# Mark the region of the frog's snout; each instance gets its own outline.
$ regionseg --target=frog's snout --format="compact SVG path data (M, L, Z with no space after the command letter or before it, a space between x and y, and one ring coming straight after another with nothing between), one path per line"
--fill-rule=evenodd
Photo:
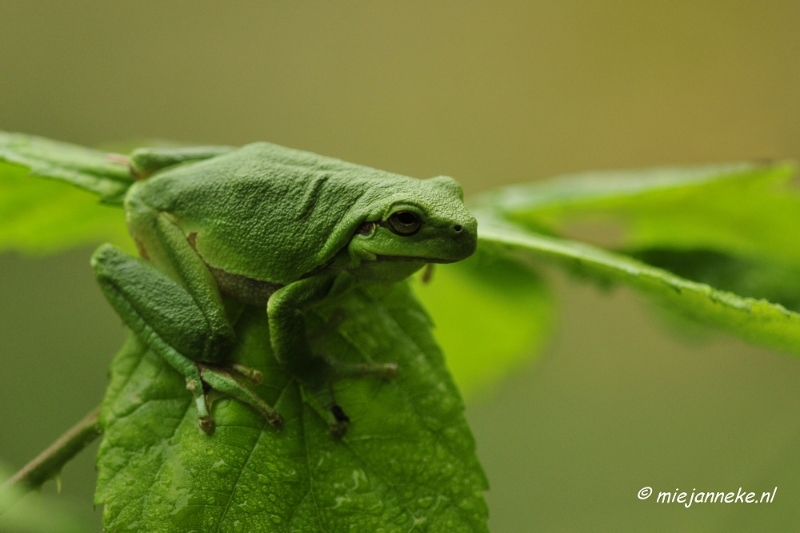
M474 220L463 221L457 222L451 226L451 233L452 243L456 246L455 254L459 260L467 257L473 254L477 246L477 222Z
M460 239L469 239L467 238L475 239L477 236L477 221L473 218L458 221L452 225L452 232L454 237Z
M457 223L451 226L451 237L459 242L466 240L474 239L476 236L476 229L474 224Z

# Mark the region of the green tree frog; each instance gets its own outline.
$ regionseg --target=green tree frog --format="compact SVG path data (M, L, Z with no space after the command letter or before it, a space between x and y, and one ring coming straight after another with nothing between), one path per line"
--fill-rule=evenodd
M214 389L252 406L278 429L283 423L281 416L247 385L260 380L258 371L229 363L229 355L237 339L225 306L230 300L266 309L273 353L292 376L317 394L330 412L333 426L346 427L347 416L330 393L332 380L343 375L394 375L396 364L350 364L334 361L312 352L306 333L305 313L315 305L337 297L356 284L399 282L429 263L449 263L468 258L476 249L477 223L464 206L461 186L449 176L420 180L266 143L254 143L241 148L139 149L129 157L135 181L124 200L127 223L141 257L133 257L110 245L103 245L93 254L92 265L104 294L127 325L154 351L185 377L197 409L200 428L210 434L214 429L207 391Z

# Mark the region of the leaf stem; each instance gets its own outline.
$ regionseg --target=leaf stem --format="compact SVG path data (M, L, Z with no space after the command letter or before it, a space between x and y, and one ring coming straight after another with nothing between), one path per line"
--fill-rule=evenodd
M58 475L65 464L103 433L99 425L99 405L89 413L35 458L4 483L0 489L4 491L10 489L22 492L26 492L38 488L48 480Z

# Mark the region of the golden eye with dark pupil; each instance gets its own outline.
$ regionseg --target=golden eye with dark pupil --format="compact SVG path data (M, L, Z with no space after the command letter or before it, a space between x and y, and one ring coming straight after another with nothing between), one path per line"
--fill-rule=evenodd
M399 211L392 214L388 219L389 228L395 233L402 236L411 236L418 232L422 224L420 217L414 213L409 211Z

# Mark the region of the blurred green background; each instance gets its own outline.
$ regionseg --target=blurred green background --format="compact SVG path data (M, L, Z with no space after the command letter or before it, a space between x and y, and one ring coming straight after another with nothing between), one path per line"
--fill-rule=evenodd
M226 144L266 140L417 177L448 174L462 181L468 194L494 186L580 170L763 158L800 158L800 6L795 2L574 1L542 2L84 2L0 2L0 128L92 145L121 140L159 138ZM467 411L492 488L488 495L492 532L563 531L796 531L800 520L800 361L716 334L698 343L676 335L637 296L626 290L604 292L551 272L560 306L556 330L543 355L491 390L471 395ZM108 363L126 333L91 278L88 248L44 258L0 255L0 460L19 468L102 398ZM779 490L772 504L661 505L635 496L644 485L659 491ZM65 468L62 501L73 499L99 531L99 509L92 514L93 449Z

